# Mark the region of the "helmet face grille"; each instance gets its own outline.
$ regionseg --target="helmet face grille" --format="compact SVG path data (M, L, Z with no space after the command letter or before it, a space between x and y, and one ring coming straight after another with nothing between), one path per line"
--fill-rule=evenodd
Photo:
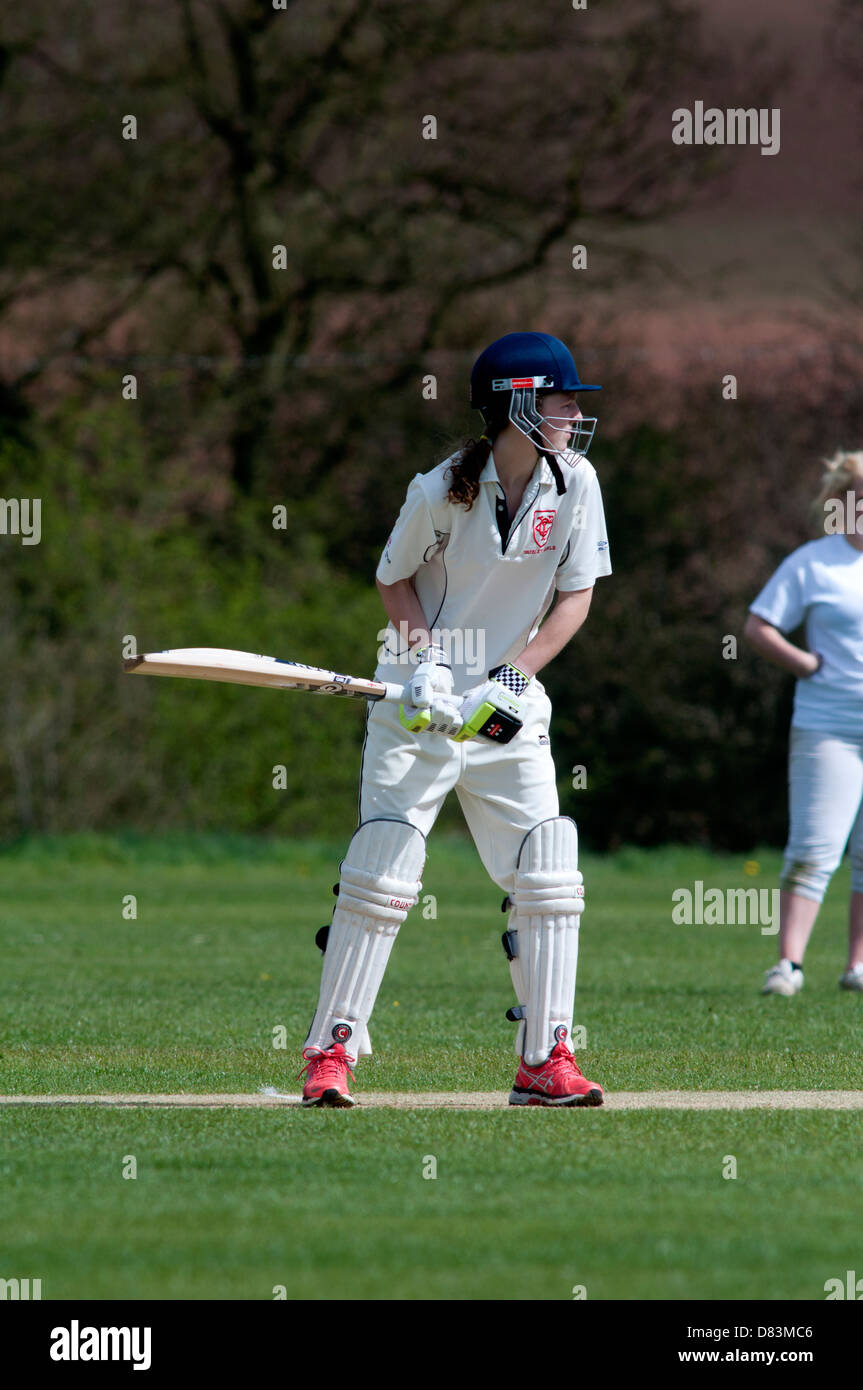
M571 436L567 447L574 453L580 455L586 455L592 443L597 423L596 417L583 417L578 421L568 423L573 426ZM552 420L556 417L545 417Z
M592 441L597 422L596 417L574 420L567 416L544 416L537 408L535 389L520 388L512 392L509 419L513 425L541 450L555 453L560 451L546 436L547 429L569 431L570 437L565 447L578 454L586 454Z

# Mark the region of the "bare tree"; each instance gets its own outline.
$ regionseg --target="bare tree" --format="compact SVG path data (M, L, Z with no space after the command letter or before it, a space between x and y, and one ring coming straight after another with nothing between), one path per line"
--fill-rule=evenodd
M234 483L247 493L272 446L277 403L292 365L338 353L353 364L341 409L315 432L314 473L318 478L336 463L367 403L368 390L399 384L435 348L473 343L504 305L535 300L539 283L573 299L569 247L588 238L610 278L634 274L643 258L615 242L617 228L662 215L689 197L712 164L670 143L671 109L702 92L721 68L703 46L696 13L677 0L620 0L582 11L529 7L520 0L428 0L420 6L387 0L232 0L119 0L109 11L92 0L36 0L8 23L0 71L10 189L0 291L0 329L11 364L0 387L8 411L21 410L70 357L94 362L107 353L209 354L218 360L207 383L208 399L222 404ZM135 117L137 139L123 138L126 117Z

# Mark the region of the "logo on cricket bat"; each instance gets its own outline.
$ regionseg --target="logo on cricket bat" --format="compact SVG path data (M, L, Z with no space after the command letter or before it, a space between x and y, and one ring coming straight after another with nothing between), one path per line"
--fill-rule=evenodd
M556 510L535 511L533 515L533 537L538 547L543 548L547 542L556 517Z

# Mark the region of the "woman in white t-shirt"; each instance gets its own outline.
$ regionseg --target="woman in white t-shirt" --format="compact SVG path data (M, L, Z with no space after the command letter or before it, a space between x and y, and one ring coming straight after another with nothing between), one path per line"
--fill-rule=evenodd
M813 509L825 534L794 551L781 564L751 606L744 635L766 658L797 676L789 749L789 833L780 884L779 963L766 972L762 994L794 995L803 985L802 959L826 888L848 844L851 864L848 961L839 983L842 988L863 991L863 452L837 453L829 462ZM807 651L794 645L784 637L805 622Z

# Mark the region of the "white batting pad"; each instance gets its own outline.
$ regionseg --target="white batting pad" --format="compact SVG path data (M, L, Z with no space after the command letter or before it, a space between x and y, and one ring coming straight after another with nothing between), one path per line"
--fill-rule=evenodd
M363 823L353 836L341 868L338 900L328 934L318 1006L305 1046L325 1049L338 1039L352 1057L371 1054L372 1049L367 1027L398 930L421 892L420 876L425 860L425 839L419 830L402 820L376 819Z
M578 841L575 823L567 817L558 817L540 823L526 835L520 850L514 890L510 896L509 932L514 933L515 957L509 962L513 983L524 1016L519 1025L515 1049L528 1065L538 1065L547 1059L559 1038L564 1036L570 1051L578 952L579 917L584 908L582 876L577 868Z

